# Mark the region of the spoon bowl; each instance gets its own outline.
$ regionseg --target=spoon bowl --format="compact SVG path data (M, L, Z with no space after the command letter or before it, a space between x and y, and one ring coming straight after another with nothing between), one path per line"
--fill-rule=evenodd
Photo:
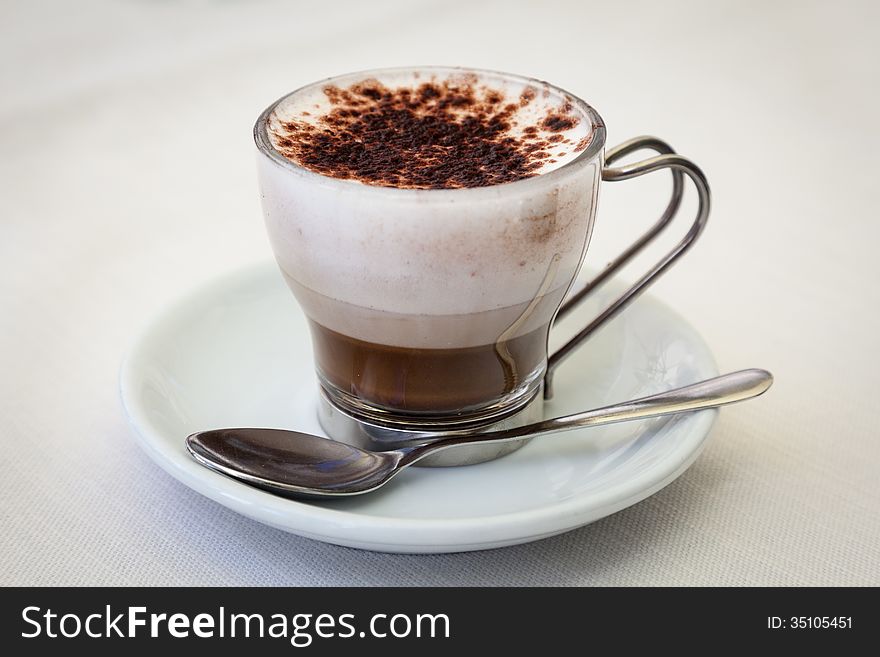
M260 488L289 496L306 498L344 496L368 492L381 486L402 469L400 462L411 448L382 452L365 450L337 441L306 433L280 429L256 428L236 428L205 431L190 435L186 440L187 448L195 460L207 467Z

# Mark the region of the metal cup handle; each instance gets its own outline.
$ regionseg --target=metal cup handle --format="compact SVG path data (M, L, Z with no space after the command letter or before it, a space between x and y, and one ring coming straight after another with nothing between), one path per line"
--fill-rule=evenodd
M567 300L561 307L557 315L557 320L570 313L576 306L629 262L658 236L678 214L683 194L683 174L688 176L695 185L698 195L697 216L684 238L632 286L609 305L578 333L549 357L544 382L544 398L551 399L553 395L553 378L556 368L589 337L603 325L618 314L658 278L691 247L706 225L710 207L710 190L703 172L691 161L679 155L666 143L656 137L645 136L632 139L606 151L605 164L602 171L602 180L611 182L630 179L662 169L669 169L673 177L672 196L660 219L646 232L609 264L603 271ZM607 166L627 155L643 149L651 149L660 155L634 163L613 167Z

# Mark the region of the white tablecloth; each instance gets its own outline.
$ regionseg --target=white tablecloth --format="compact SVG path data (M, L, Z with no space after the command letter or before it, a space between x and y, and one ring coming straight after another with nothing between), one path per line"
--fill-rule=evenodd
M818 585L880 585L880 432L877 428L880 242L876 207L880 61L875 32L880 16L874 3L652 2L305 2L9 2L0 7L0 445L0 584L310 585ZM651 499L580 530L528 545L479 553L438 556L381 555L321 544L257 524L201 497L162 472L134 445L120 405L117 384L119 363L137 328L181 292L243 264L270 257L256 191L251 125L272 99L308 81L351 70L409 63L449 63L513 71L551 80L594 103L608 123L610 144L644 132L662 136L705 168L716 202L708 229L690 256L654 288L654 293L686 316L709 342L723 371L759 365L775 372L777 385L764 398L723 410L705 453L685 475ZM667 180L647 180L605 185L590 261L599 265L661 206Z

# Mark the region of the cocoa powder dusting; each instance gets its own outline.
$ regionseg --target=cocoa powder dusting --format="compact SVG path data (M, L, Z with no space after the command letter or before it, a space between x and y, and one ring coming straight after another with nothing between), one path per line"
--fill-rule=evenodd
M315 122L294 119L279 122L284 133L273 135L275 148L285 157L312 171L335 178L356 180L366 184L402 188L432 189L478 187L506 183L535 176L552 155L546 150L563 139L558 133L575 127L580 120L569 102L549 112L539 122L540 129L557 134L544 139L536 126L528 126L519 133L513 131L516 111L534 101L537 92L530 87L524 90L516 103L503 104L504 96L496 90L480 88L466 81L425 82L417 87L389 88L374 80L368 80L344 89L328 85L323 91L333 107Z

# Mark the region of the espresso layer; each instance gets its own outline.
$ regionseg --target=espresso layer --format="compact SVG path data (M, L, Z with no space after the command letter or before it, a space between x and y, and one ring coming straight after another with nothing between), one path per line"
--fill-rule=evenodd
M511 392L531 383L543 373L548 327L544 326L524 335L490 344L454 349L428 349L406 348L368 342L339 334L311 320L310 324L318 371L328 383L342 393L397 414L443 413L459 413L486 406L502 399Z

